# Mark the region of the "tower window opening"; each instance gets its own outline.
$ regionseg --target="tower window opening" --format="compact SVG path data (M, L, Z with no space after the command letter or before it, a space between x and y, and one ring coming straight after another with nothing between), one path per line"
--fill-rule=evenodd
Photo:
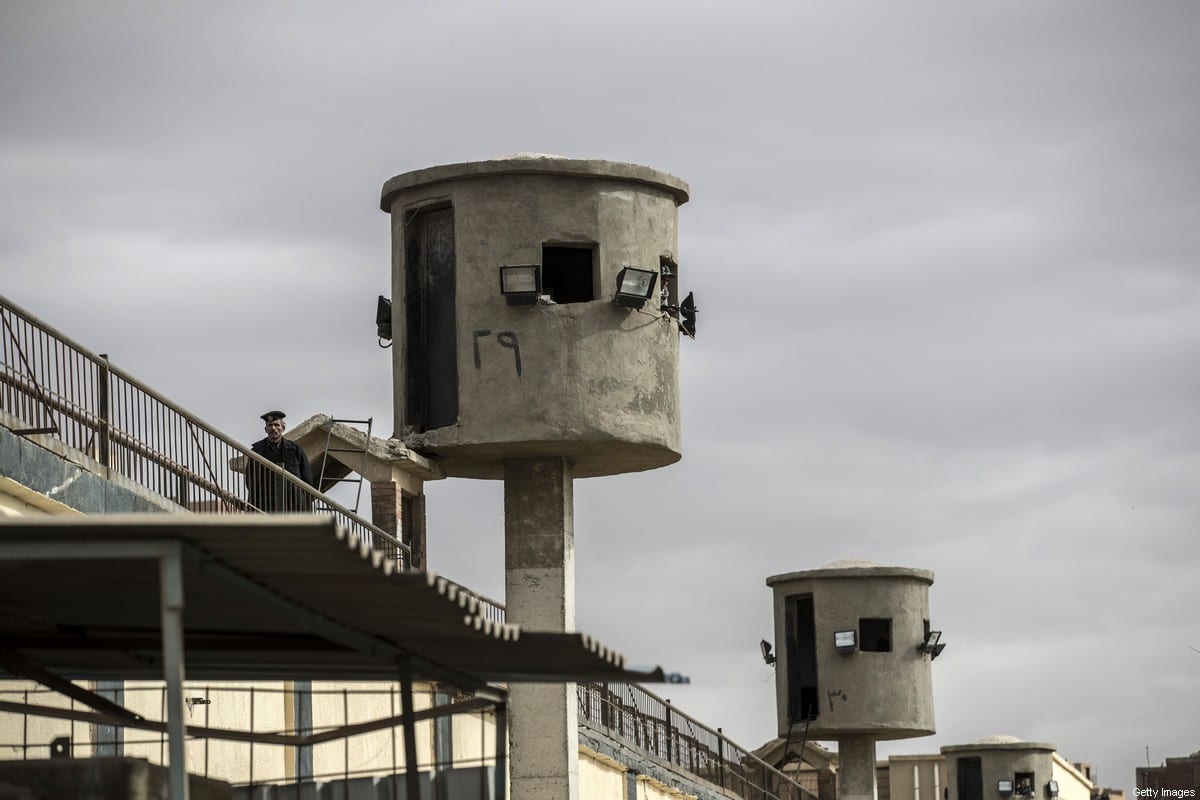
M549 295L554 302L560 304L588 302L596 299L594 259L595 245L572 246L542 245L542 281L543 293Z
M892 620L888 618L860 618L860 652L892 652Z
M1016 772L1014 776L1014 792L1017 796L1026 797L1030 797L1034 795L1035 775L1033 772Z
M814 602L811 595L797 595L786 598L785 613L788 695L788 718L791 722L816 719L819 714L819 702L815 614Z

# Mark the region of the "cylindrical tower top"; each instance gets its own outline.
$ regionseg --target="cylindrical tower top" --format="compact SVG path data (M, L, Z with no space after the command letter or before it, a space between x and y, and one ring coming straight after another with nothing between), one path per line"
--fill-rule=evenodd
M789 731L807 728L810 739L829 739L866 734L875 739L900 739L934 733L931 661L939 650L931 637L928 596L934 573L920 569L877 566L865 561L843 561L822 568L773 576L766 580L774 594L778 728L780 736L789 736Z
M595 159L571 159L555 155L535 153L518 153L487 160L435 166L399 174L384 183L381 199L381 210L391 213L392 194L451 180L532 174L598 178L604 178L631 183L639 183L667 190L675 197L676 205L682 205L689 200L689 186L677 177L648 167L634 164Z
M829 578L845 579L860 578L909 578L932 585L934 578L933 571L915 568L888 566L877 566L868 561L855 559L835 562L821 568L782 574L768 577L767 586L796 581Z
M680 458L677 207L688 200L688 185L672 176L641 165L518 153L493 160L437 166L397 175L384 183L380 206L392 216L392 327L396 435L410 447L436 458L448 475L499 479L506 459L567 457L578 478L643 470L671 464Z

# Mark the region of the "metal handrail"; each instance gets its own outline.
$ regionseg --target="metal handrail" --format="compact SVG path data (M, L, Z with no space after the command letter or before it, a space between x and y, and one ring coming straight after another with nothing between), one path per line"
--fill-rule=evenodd
M0 294L0 409L31 426L16 433L49 435L94 458L111 473L122 475L184 508L222 513L264 511L252 505L245 479L231 465L235 462L251 465L284 487L288 497L298 498L295 509L330 514L351 533L404 566L412 562L409 546L223 433L96 354Z
M816 800L813 792L724 735L720 728L713 730L640 685L588 683L577 686L580 725L607 735L636 750L660 759L748 800Z

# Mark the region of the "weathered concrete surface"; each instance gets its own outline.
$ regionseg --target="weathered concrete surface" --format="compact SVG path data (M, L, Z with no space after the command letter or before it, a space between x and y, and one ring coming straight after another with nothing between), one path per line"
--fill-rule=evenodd
M819 715L808 724L808 737L820 741L864 734L875 740L907 738L931 734L935 732L932 684L932 659L918 651L929 615L928 590L934 574L926 570L877 566L864 562L840 562L824 568L772 576L766 581L774 593L777 707L779 737L789 736L789 653L785 614L787 597L811 595L814 609ZM834 631L859 629L862 618L891 618L891 652L863 652L862 644L850 655L838 653L834 647Z
M506 461L504 465L505 508L506 620L530 630L551 631L574 631L575 609L572 469L566 458ZM510 794L516 800L577 800L579 785L577 699L574 683L542 685L514 684L509 687Z
M0 420L0 478L10 479L13 485L4 493L15 493L20 486L28 493L40 495L51 503L40 503L36 497L22 497L22 501L43 506L42 510L52 513L72 510L87 514L176 511L180 512L188 510L107 469L83 453L68 447L61 441L49 435L40 435L28 438L14 435Z
M505 462L504 504L505 521L506 619L530 630L563 632L575 630L575 595L572 467L565 458L539 460L514 460Z
M402 481L407 492L420 493L423 481L438 480L446 477L441 469L422 455L411 450L395 439L384 439L374 436L368 440L365 432L350 425L334 421L328 414L317 414L303 421L285 433L286 437L300 445L310 457L315 475L319 472L321 458L327 443L330 449L343 452L330 453L330 457L338 459L351 471L359 473L368 481ZM327 474L343 478L346 472L334 475L335 470L328 469ZM361 452L366 447L365 459Z
M517 156L489 161L435 167L394 177L384 185L382 207L392 215L393 249L392 281L396 434L414 449L434 455L450 476L501 479L505 458L570 457L578 478L653 469L680 459L678 332L673 319L658 319L658 304L652 300L642 314L611 303L618 273L624 265L659 271L661 255L677 260L677 205L687 200L687 186L674 177L637 165L546 157ZM406 222L425 207L453 208L455 263L455 304L458 423L422 432L406 421ZM509 306L498 289L500 265L542 263L542 244L593 247L594 301L555 305Z
M846 736L838 739L840 800L877 800L875 749L875 740L869 736Z

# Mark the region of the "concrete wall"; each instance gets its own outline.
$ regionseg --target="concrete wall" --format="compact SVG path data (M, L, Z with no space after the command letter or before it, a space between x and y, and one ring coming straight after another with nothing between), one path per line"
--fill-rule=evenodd
M17 436L4 426L15 419L0 411L0 496L10 497L3 503L9 512L18 510L11 498L15 497L26 505L33 505L50 513L66 513L67 509L88 514L140 512L185 511L182 507L107 469L86 454L68 447L61 441L49 435Z
M0 518L39 515L80 513L70 507L41 495L6 477L0 477Z
M646 304L650 317L611 303L618 272L624 264L657 271L663 254L677 259L677 205L687 199L685 184L669 175L632 165L550 158L511 158L427 169L394 177L384 187L383 208L392 214L395 429L410 447L435 453L450 476L501 478L500 459L563 456L573 460L577 478L649 469L672 463L680 457L678 334L674 320L657 320L658 302ZM458 408L458 423L417 434L404 418L406 392L405 323L406 225L420 209L448 204L453 208L455 257ZM500 265L541 263L543 243L595 245L596 300L560 305L509 306L500 292ZM501 346L500 333L517 348Z
M794 721L798 731L806 722L789 720L789 655L786 616L787 597L809 595L813 598L819 715L808 724L808 738L817 740L852 735L869 735L877 739L906 738L934 733L934 718L931 659L917 650L923 641L925 621L929 619L928 590L934 579L931 571L865 565L839 566L773 576L766 581L774 593L777 704L779 737L787 737ZM859 629L862 618L891 618L891 652L864 652L862 641L851 655L837 652L834 646L834 631Z

